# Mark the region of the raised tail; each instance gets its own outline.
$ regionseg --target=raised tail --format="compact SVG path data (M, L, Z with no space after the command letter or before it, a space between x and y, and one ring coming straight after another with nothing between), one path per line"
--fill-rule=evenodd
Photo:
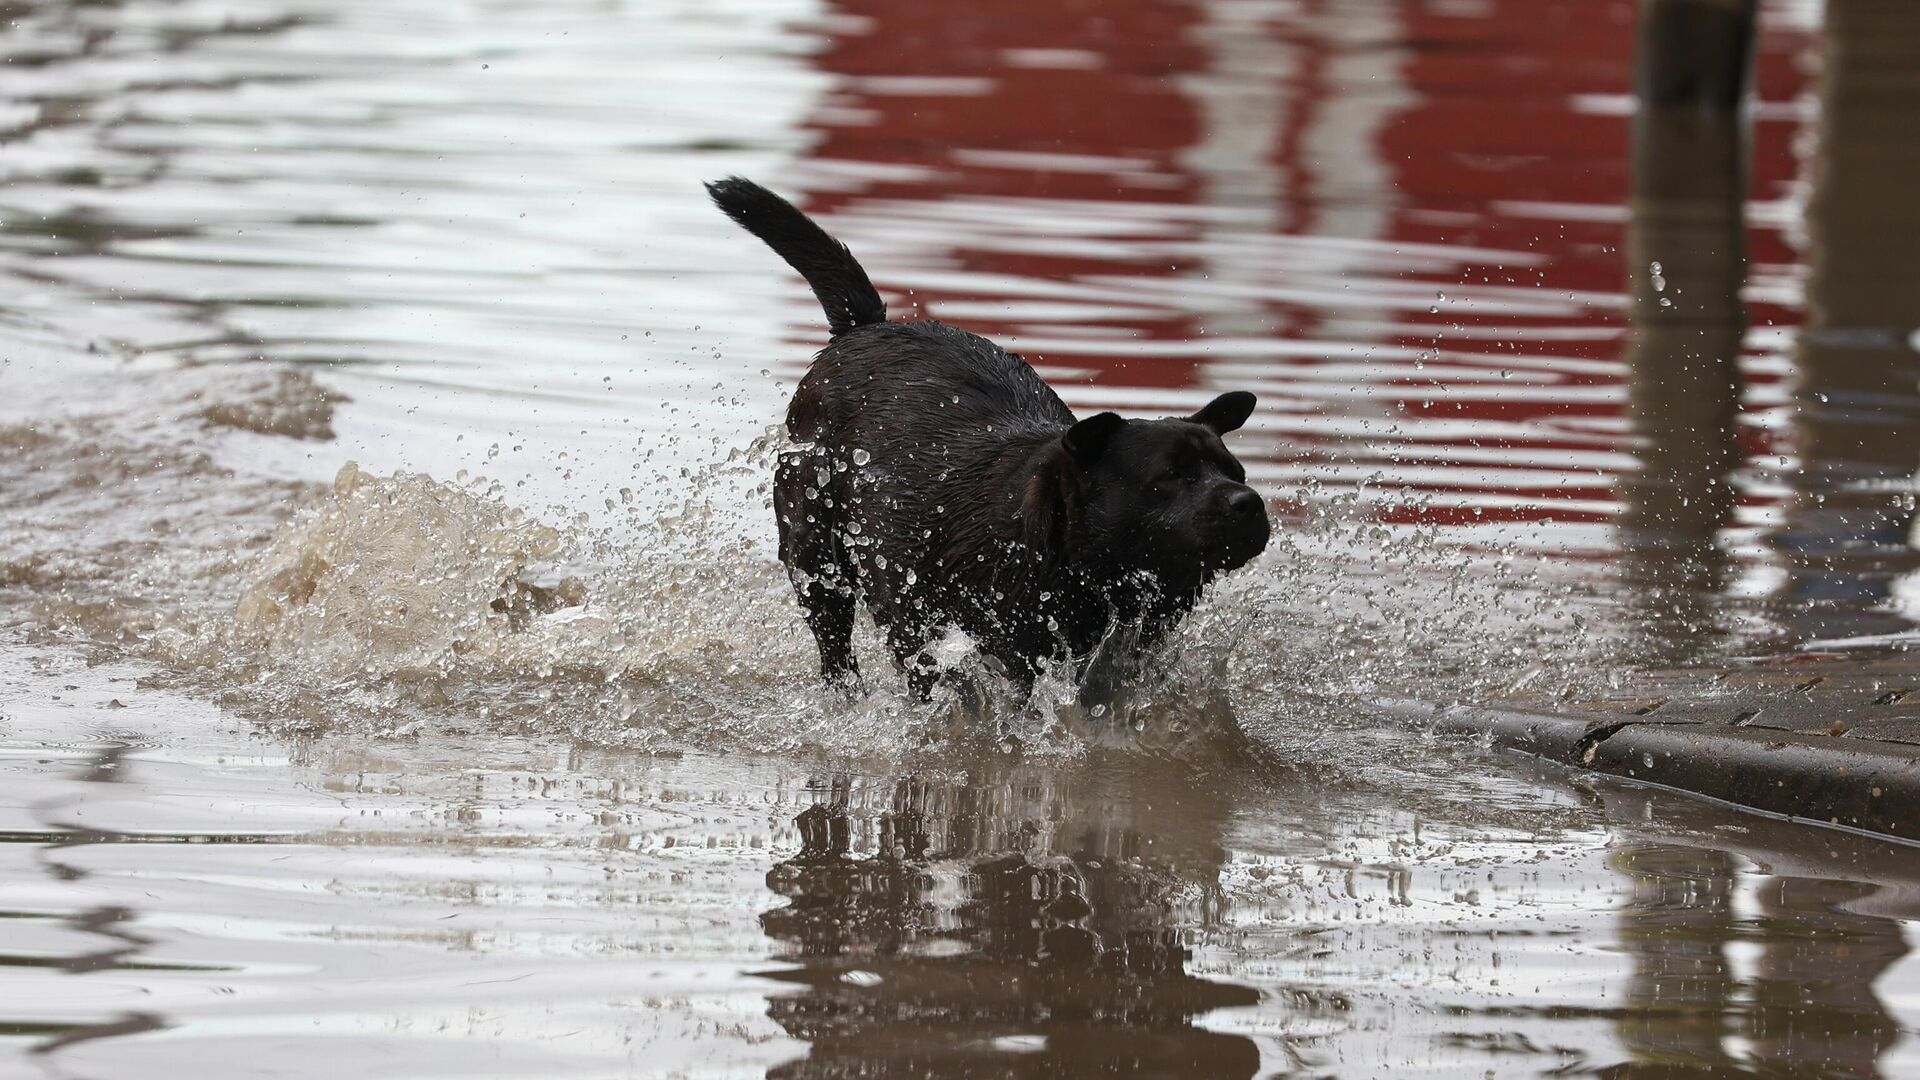
M838 336L859 326L886 321L885 304L851 251L786 200L754 182L735 176L705 184L713 202L735 222L763 241L805 278L825 311L832 335Z

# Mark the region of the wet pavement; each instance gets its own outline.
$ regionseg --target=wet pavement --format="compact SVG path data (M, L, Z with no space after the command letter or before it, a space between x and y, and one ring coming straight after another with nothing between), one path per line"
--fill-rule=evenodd
M1920 726L1907 699L1918 690L1915 664L1904 659L1863 660L1804 654L1740 668L1635 672L1617 677L1608 694L1572 701L1565 695L1517 693L1493 696L1472 705L1408 702L1393 707L1396 714L1439 731L1477 736L1502 748L1805 823L1860 831L1910 842L1920 841Z

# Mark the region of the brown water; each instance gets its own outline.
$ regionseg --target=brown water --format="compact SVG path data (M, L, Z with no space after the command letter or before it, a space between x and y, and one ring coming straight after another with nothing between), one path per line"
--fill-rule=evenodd
M1912 380L1920 224L1903 186L1920 153L1920 47L1896 0L1765 6L1743 174L1736 126L1633 106L1633 7L1520 0L919 5L897 1L678 3L119 3L1 5L0 148L0 816L0 1071L30 1076L1021 1075L1902 1075L1920 1068L1920 969L1905 960L1920 867L1908 851L1585 781L1401 729L1368 708L1383 697L1459 698L1510 685L1596 687L1626 667L1794 651L1905 648L1919 619L1911 538L1920 405ZM786 190L856 248L895 308L984 331L1031 356L1073 407L1182 412L1229 386L1259 392L1262 406L1234 444L1282 526L1272 550L1214 591L1127 711L1090 717L1055 680L1025 702L992 691L918 705L883 678L854 702L824 694L773 548L764 488L786 393L823 332L805 287L703 202L697 181L736 172Z

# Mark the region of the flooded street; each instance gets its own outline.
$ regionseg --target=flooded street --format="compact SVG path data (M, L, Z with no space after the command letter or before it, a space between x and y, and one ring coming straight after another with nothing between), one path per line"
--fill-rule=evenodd
M198 702L130 691L128 672L9 669L7 684L46 704L9 714L7 855L7 1030L23 1075L637 1075L1197 1075L1583 1075L1656 1063L1730 1076L1765 1061L1775 1074L1896 1076L1920 1062L1910 1037L1920 986L1904 935L1920 911L1920 854L1840 834L1778 825L1671 796L1589 786L1464 751L1444 754L1456 775L1178 769L1127 754L1039 764L957 751L833 762L760 755L641 755L532 736L268 739Z
M1389 718L1382 701L1456 702L1518 687L1578 702L1648 667L1902 652L1920 635L1914 532L1920 219L1904 186L1920 163L1920 36L1894 0L1762 3L1747 118L1728 124L1635 93L1636 6L1539 0L913 4L895 0L651 3L26 1L0 10L0 861L0 1076L963 1076L1900 1076L1920 1073L1919 852L1499 754ZM867 692L828 693L776 551L768 488L787 398L826 330L802 282L708 205L700 181L738 173L783 191L856 251L897 316L945 319L1021 351L1079 413L1186 414L1225 390L1254 390L1260 407L1229 443L1275 515L1268 551L1214 588L1122 709L1089 712L1060 677L1020 699L961 650L931 705L907 695L872 625L856 629Z

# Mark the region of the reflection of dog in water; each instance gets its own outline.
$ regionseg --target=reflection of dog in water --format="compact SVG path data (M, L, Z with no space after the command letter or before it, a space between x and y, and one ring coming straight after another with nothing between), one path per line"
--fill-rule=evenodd
M950 628L963 631L1019 684L1029 685L1048 659L1074 663L1087 704L1107 701L1153 646L1186 614L1215 575L1241 566L1263 550L1269 538L1267 511L1221 437L1243 425L1255 405L1252 393L1226 392L1190 416L1138 421L1105 412L1078 420L1022 358L985 339L935 321L888 323L883 301L852 254L789 203L750 181L732 178L708 185L716 205L802 273L825 309L832 336L796 389L787 417L788 434L800 447L782 455L773 492L781 550L819 647L824 676L847 681L857 674L850 641L856 604L863 600L918 693L927 694L938 674L926 648Z
M768 873L768 884L790 904L763 914L762 925L798 966L768 975L802 989L773 999L769 1013L792 1034L811 1043L809 1056L770 1074L785 1077L1071 1075L1252 1076L1259 1056L1250 1040L1197 1028L1193 1018L1219 1008L1253 1005L1260 996L1250 988L1189 976L1181 923L1201 917L1217 899L1219 806L1168 806L1180 823L1160 839L1127 823L1125 809L1065 790L1044 773L957 785L901 780L879 821L875 855L853 857L854 827L844 781L796 818L803 850Z

